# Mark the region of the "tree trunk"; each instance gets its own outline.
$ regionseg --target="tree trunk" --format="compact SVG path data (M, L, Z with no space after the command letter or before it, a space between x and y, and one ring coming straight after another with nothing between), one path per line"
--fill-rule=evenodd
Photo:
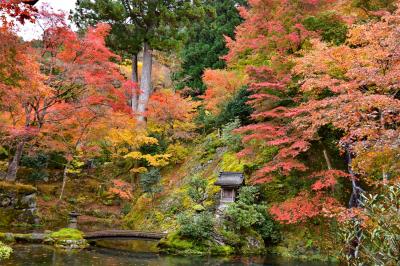
M13 159L9 164L7 173L6 178L7 181L15 181L17 177L17 172L19 167L19 163L22 155L25 142L25 140L23 140L17 145L16 150Z
M65 166L63 174L63 181L60 195L59 199L59 203L62 200L64 193L67 180L67 174L69 165L69 161Z
M332 166L329 156L328 152L327 152L326 148L323 148L323 153L327 166L328 170L332 170L333 169Z
M150 45L146 42L144 43L143 56L143 63L141 80L140 87L141 92L139 96L138 107L138 120L141 122L145 122L145 114L150 96L152 91L152 80L151 82L152 74L152 51Z
M136 84L132 87L132 91L131 106L132 110L135 114L137 112L138 104L138 95L139 97L138 89L137 84L138 86L138 58L137 54L133 54L135 55L132 55L132 82Z
M349 208L355 208L362 207L362 193L365 191L360 187L358 186L356 181L356 177L351 167L352 159L352 157L350 149L347 146L346 151L347 157L348 171L351 177L352 187L352 193L349 202ZM356 259L359 255L359 251L361 242L362 232L362 228L358 226L354 227L355 232L355 236L351 243L350 250L350 256ZM358 218L354 218L352 219L356 219Z

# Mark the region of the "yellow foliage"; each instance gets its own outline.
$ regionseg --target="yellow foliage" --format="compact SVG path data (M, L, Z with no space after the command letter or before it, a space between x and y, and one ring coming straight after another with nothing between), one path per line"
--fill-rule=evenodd
M120 154L125 152L124 146L128 146L132 149L138 149L140 146L145 145L158 144L158 140L156 138L148 137L145 132L140 131L136 131L129 129L111 129L105 139L113 146L116 147L122 146L120 152Z
M221 166L223 170L223 171L242 172L243 172L244 168L244 163L240 161L234 153L225 153L223 156L222 160L222 164Z
M170 162L174 163L175 164L183 163L185 159L189 154L189 153L188 149L179 143L175 143L177 144L173 144L169 145L166 152L171 155Z

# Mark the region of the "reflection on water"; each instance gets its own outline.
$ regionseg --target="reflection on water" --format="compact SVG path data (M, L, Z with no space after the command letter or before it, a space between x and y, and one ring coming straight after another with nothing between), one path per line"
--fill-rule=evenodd
M99 247L114 249L125 251L129 251L141 253L158 253L159 251L158 246L157 248L158 241L150 240L141 240L137 239L133 240L131 239L127 239L115 238L117 239L98 240L94 241L95 245Z
M226 258L204 257L188 257L160 256L153 253L146 253L119 251L110 249L98 248L93 248L79 252L66 252L58 251L49 246L39 245L18 245L13 247L15 252L10 259L1 263L1 265L10 266L204 266L231 266L250 265L254 266L259 265L268 265L275 266L279 265L296 266L314 266L325 265L320 263L300 262L274 259L270 258L256 257L247 258L241 257Z

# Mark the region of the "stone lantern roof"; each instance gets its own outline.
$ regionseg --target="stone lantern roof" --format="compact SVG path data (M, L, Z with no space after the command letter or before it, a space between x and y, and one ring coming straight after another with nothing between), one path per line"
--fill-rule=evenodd
M237 172L220 172L219 176L217 180L214 184L222 187L237 188L243 185L244 183L244 177L243 173Z

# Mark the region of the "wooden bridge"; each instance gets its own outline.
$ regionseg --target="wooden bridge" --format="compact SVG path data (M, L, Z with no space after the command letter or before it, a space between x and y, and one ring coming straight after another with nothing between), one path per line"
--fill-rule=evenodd
M85 240L90 240L111 239L123 238L126 239L133 239L154 240L159 240L166 236L168 234L164 233L145 232L126 230L105 230L107 231L86 232L84 236Z

